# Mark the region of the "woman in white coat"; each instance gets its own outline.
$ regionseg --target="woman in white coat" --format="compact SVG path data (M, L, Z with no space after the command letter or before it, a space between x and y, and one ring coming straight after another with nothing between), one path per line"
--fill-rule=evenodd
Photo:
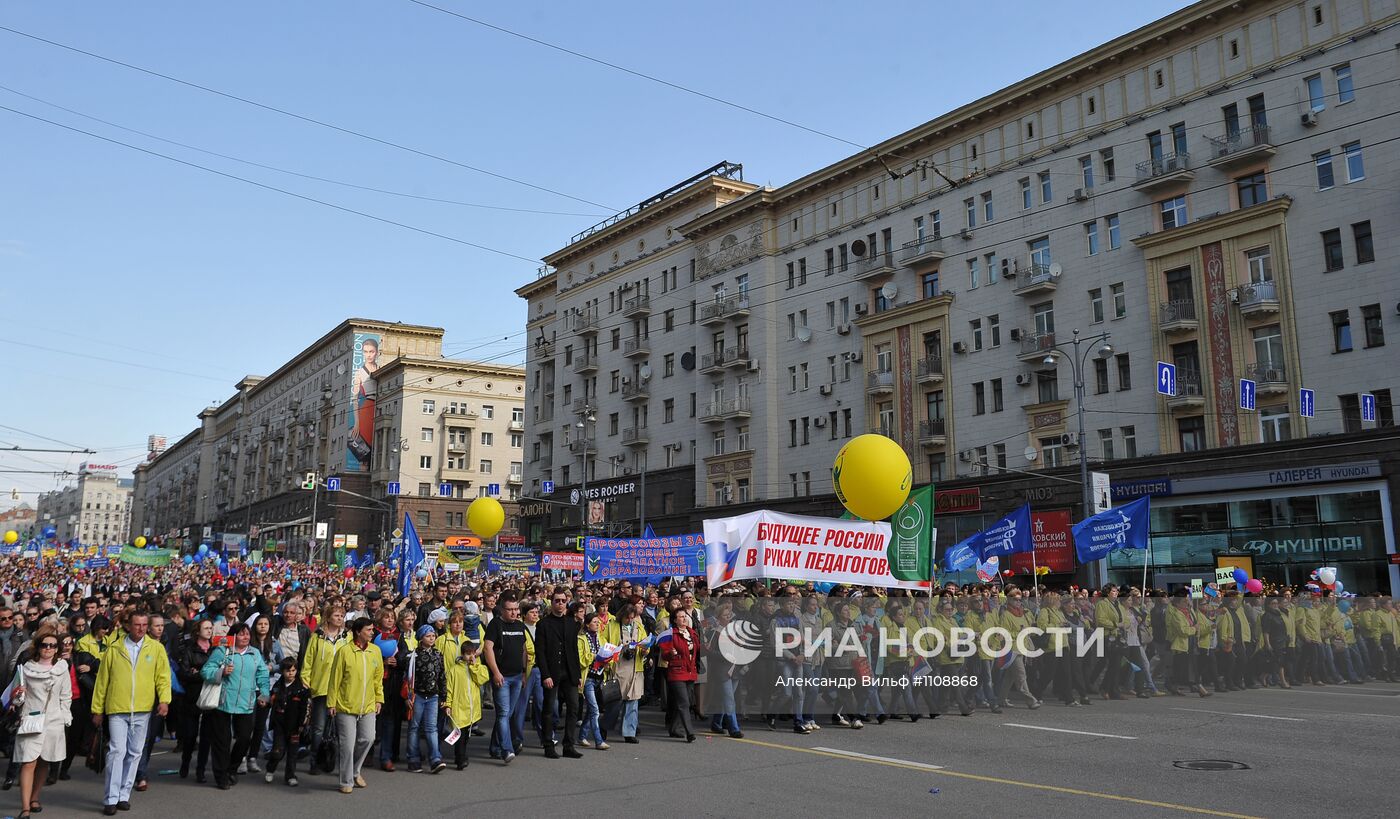
M37 732L16 734L14 757L20 765L20 793L23 807L17 819L29 819L31 812L42 809L39 799L49 764L61 764L66 756L66 729L72 718L72 676L68 663L58 658L60 637L57 630L46 624L37 633L16 675L16 685L13 696L24 698L20 707L22 718L20 731L24 730L24 716L41 715L42 727Z

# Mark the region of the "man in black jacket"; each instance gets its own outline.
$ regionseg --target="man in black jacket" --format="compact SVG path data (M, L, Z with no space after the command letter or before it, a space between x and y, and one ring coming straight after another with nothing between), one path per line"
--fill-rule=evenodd
M578 650L579 622L566 614L569 600L569 592L560 588L555 590L551 598L551 613L539 624L536 642L536 663L540 667L544 694L542 711L546 716L540 736L547 758L555 759L559 758L550 735L548 715L554 714L557 702L562 711L564 730L564 757L580 759L582 755L575 749L577 730L579 691L581 674Z

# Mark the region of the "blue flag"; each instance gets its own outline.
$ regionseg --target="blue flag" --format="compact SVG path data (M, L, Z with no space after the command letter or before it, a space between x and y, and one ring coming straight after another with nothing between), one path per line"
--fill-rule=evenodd
M418 534L410 516L406 512L403 527L404 533L403 544L397 578L397 583L400 596L408 596L415 572L424 561L425 557Z
M1116 549L1148 549L1150 521L1149 497L1144 497L1117 508L1108 510L1088 518L1073 526L1072 532L1079 563L1090 563L1103 558Z
M374 562L374 554L372 549L366 549L362 555L358 563L358 568L363 569L371 567Z
M975 535L971 539L981 561L986 562L991 556L1001 557L1016 553L1032 551L1034 547L1031 530L1030 504L1025 504L1013 512L998 520L985 530Z
M973 546L973 541L977 536L975 535L950 547L945 553L942 559L944 572L955 572L970 568L976 564L977 556Z

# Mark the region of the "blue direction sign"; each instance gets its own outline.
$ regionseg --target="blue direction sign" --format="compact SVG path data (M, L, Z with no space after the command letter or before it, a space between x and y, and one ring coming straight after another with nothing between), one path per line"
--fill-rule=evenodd
M387 482L386 494L392 496L396 496L401 494L401 486L400 482Z
M1299 392L1299 396L1300 416L1307 418L1313 418L1315 411L1315 395L1313 389L1301 388Z
M542 493L547 495L549 494L553 494L555 490L555 485L553 481L547 480L542 481L541 488Z
M1239 405L1239 409L1252 411L1256 409L1256 382L1248 379L1240 379Z
M501 491L500 484L494 483L488 484L488 496L499 496Z
M440 497L451 497L453 493L453 484L449 482L443 482L438 485L438 493Z
M341 479L337 477L328 477L326 480L326 487L328 491L340 491L341 487Z
M1156 385L1157 393L1166 396L1176 396L1176 366L1170 363L1158 361L1157 366L1157 376Z
M1362 422L1376 422L1376 399L1374 394L1363 393L1360 395L1361 409Z

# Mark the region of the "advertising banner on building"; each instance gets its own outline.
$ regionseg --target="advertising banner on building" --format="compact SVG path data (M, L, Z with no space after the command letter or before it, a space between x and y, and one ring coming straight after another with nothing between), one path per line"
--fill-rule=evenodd
M907 589L927 588L928 582L898 580L891 572L886 552L893 534L889 523L830 519L786 514L763 510L734 517L704 521L707 577L711 589L736 580L761 579L782 579Z
M585 559L584 554L559 552L543 552L541 560L541 570L578 571L584 571L585 565Z
M585 540L585 580L593 580L620 578L642 578L672 576L705 576L705 538L703 534L685 534L681 535L634 538L610 538L590 537Z
M347 448L345 467L346 471L368 471L371 461L377 391L376 373L380 367L380 353L381 335L369 333L355 333L351 355L351 379L349 387L349 400Z
M1034 547L1034 565L1032 559L1032 553L1018 553L1011 555L1009 567L1018 574L1029 573L1035 566L1048 568L1051 573L1072 573L1075 567L1073 542L1071 532L1072 518L1070 510L1050 510L1031 513L1031 534Z

